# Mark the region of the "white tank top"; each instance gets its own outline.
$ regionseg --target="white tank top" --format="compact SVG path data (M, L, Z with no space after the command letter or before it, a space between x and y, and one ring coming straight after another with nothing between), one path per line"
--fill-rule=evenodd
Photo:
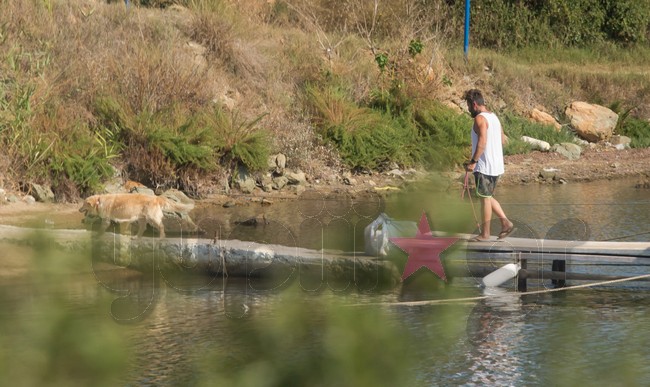
M505 172L504 165L502 143L502 126L496 114L489 112L483 112L478 115L483 116L488 122L486 147L484 152L479 158L474 170L485 175L494 176L500 176ZM478 141L478 136L472 128L471 134L472 142L472 155L475 152Z

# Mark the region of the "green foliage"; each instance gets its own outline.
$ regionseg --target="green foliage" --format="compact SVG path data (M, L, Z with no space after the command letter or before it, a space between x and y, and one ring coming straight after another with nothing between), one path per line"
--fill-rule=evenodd
M0 313L0 385L38 386L63 386L78 385L111 386L122 384L132 360L128 340L124 334L124 328L113 321L107 313L113 300L100 291L89 297L73 297L71 287L98 287L97 283L86 283L86 278L94 278L90 272L84 272L82 268L90 268L91 257L81 249L73 253L51 248L57 243L43 233L36 233L20 241L26 246L33 246L34 250L18 250L21 262L27 262L27 274L16 279L27 287L14 295L11 283L4 280L0 287L0 303L3 307L12 306L12 313Z
M211 143L213 140L210 134L209 128L204 128L196 126L190 121L176 127L170 127L158 126L151 130L146 137L147 142L152 149L162 152L177 168L182 168L188 166L194 167L206 171L213 170L216 165L214 161L214 147Z
M607 17L604 24L603 28L608 37L614 41L626 43L646 42L650 17L650 7L647 1L629 0L604 0L603 2L606 6Z
M377 64L381 72L383 72L388 64L388 54L383 52L375 55L375 61Z
M573 142L575 138L574 134L563 127L558 131L553 126L537 123L516 115L510 112L506 112L500 117L506 136L508 136L508 143L504 149L504 153L508 155L529 152L531 148L528 144L520 140L521 136L526 136L545 141L552 145L567 142Z
M631 142L630 146L633 148L646 148L650 147L650 122L633 117L628 117L625 121L624 125L617 131L620 134L627 136L631 138Z
M96 113L100 119L102 127L109 131L119 133L120 139L126 146L144 151L144 154L137 152L131 154L131 158L127 160L133 168L142 173L151 168L151 160L157 159L155 155L160 155L164 159L160 167L161 171L151 171L147 173L163 173L169 169L176 170L196 170L200 172L214 171L220 161L233 165L242 164L253 170L258 170L266 166L269 150L265 132L257 124L266 114L249 121L242 119L235 112L229 115L219 107L215 107L209 112L190 113L178 108L171 108L154 113L146 111L135 114L129 113L121 104L110 98L100 98L96 103Z
M93 133L84 127L77 127L71 129L56 145L50 159L51 164L50 168L53 176L53 185L56 191L75 197L77 193L67 185L68 181L72 183L74 187L84 195L97 191L105 179L111 176L113 169L109 163L111 159L118 157L119 145L109 138L102 137L99 132Z
M510 0L474 0L472 4L471 19L471 30L470 34L473 43L481 47L488 47L500 49L507 48L524 47L529 45L546 44L552 43L556 39L553 35L552 27L548 23L546 18L533 12L521 2L514 2ZM462 7L458 6L460 14L456 17L464 17L464 1Z
M213 125L220 155L223 161L232 165L242 164L251 170L260 170L267 166L268 158L270 152L268 144L269 143L266 132L259 128L258 124L267 114L262 114L251 120L247 120L240 117L239 113L233 112L229 115L221 108L216 107L211 117L210 124Z
M557 34L555 35L565 46L582 46L602 42L605 36L603 29L607 15L606 10L602 5L600 0L562 0L558 1L547 2L543 13L548 17L549 23Z
M423 145L426 146L426 157L428 164L438 168L442 168L451 166L462 163L462 161L467 159L470 152L469 144L471 144L471 133L472 121L470 117L466 115L460 114L449 108L439 103L431 103L419 109L415 114L415 119L420 130L426 136L427 140Z
M535 0L473 0L472 4L471 23L472 23L471 36L475 45L499 49L532 46L552 47L558 45L573 47L587 47L597 45L607 40L617 43L624 44L643 42L647 40L647 30L650 23L650 5L647 1L627 0L559 0L542 2ZM457 24L464 16L464 2L456 2L455 21L448 21Z
M526 154L532 151L532 145L523 141L519 138L509 137L508 141L503 150L504 154L505 155Z
M322 89L308 88L309 101L314 111L316 123L322 137L335 145L344 161L349 167L359 169L372 169L385 167L393 162L406 166L413 165L421 161L423 152L420 135L417 129L409 119L402 116L395 117L386 112L358 106L347 99L340 89L330 88Z
M409 54L413 57L417 56L416 55L421 53L424 47L423 43L418 39L412 39L409 44L408 49Z
M403 115L409 115L412 109L412 99L408 94L404 82L394 79L389 89L376 89L371 92L371 98L368 106L374 109L388 113L395 117Z

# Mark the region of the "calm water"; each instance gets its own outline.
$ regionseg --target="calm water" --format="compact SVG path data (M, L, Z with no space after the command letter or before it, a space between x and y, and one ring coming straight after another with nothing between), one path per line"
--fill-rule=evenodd
M86 359L110 355L110 347L127 360L120 364L118 355L112 357L118 385L355 385L395 385L390 376L397 374L409 385L650 385L650 291L635 287L604 288L523 296L514 295L508 285L492 298L471 300L484 294L473 279L459 279L444 287L430 272L419 272L416 279L396 288L359 291L330 287L326 281L305 288L296 275L287 281L190 276L170 278L155 272L142 275L119 270L90 273L86 266L76 270L69 267L42 275L18 274L0 278L0 381L39 385L59 380L85 381L76 377L85 371L51 358ZM334 202L316 195L308 201L280 203L264 208L255 204L235 211L220 208L206 209L198 219L202 227L219 231L228 237L311 247L357 248L360 230L381 210L397 218L416 220L424 209L434 223L471 232L472 216L467 202L461 205L461 221L441 210L448 199L444 196L427 201L428 195L414 193L402 201L385 203L375 200ZM573 239L601 240L636 235L625 240L650 241L650 191L633 189L633 181L623 182L499 188L498 197L510 217L527 226L524 232L539 237L570 234ZM459 299L455 302L423 306L390 305L395 301ZM265 227L250 227L236 223L263 212L270 224ZM3 262L25 252L9 249L0 253ZM69 331L85 338L78 343L72 339L55 339ZM110 372L99 366L92 368L92 377ZM85 344L95 342L104 349L95 352ZM365 372L372 374L364 379L349 378ZM70 375L52 370L72 368ZM575 227L575 219L580 219L585 228ZM39 266L44 264L36 254L33 259ZM39 373L56 377L38 379ZM63 262L64 256L47 261Z

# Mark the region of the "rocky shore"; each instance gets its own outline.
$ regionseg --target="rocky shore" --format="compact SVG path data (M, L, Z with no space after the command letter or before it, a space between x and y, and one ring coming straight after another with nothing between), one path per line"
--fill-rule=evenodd
M585 148L579 158L572 160L558 153L535 151L525 154L506 156L506 172L500 180L500 185L567 184L599 180L612 180L626 178L638 178L638 188L650 187L650 148L618 150L612 147L598 146ZM199 208L203 205L237 206L249 203L257 203L271 205L276 201L299 199L305 192L316 191L327 196L346 195L356 196L367 194L390 195L428 176L424 171L407 171L394 170L384 173L362 174L354 175L329 173L332 177L328 179L316 179L308 174L299 174L300 178L282 189L265 189L261 187L249 187L250 191L246 192L236 188L225 190L221 187L215 187L214 193L196 202ZM49 227L47 224L35 224L31 222L48 222L41 219L54 218L66 219L62 222L58 220L56 227L78 228L83 215L78 212L81 203L43 203L23 192L2 189L0 193L0 224ZM441 174L450 181L450 186L461 183L465 172L459 166L454 170Z
M584 149L579 159L571 160L557 153L536 151L526 154L506 156L506 172L500 180L500 184L510 184L556 183L561 184L575 182L582 182L598 180L611 180L621 178L639 178L639 185L647 182L650 176L650 165L647 161L650 156L650 148L621 150L611 147L600 146Z

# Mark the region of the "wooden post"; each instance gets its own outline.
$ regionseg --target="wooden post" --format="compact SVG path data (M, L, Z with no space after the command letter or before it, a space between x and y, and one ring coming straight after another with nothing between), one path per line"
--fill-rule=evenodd
M565 260L553 260L552 263L552 271L555 272L561 272L566 273L566 262ZM554 284L556 288L565 287L566 285L566 274L564 279L552 279L552 283Z
M517 278L517 290L520 292L526 292L527 290L527 280L525 275L518 275ZM522 259L521 254L521 252L518 252L518 255L517 260L520 265L520 273L525 273L526 271L527 265L527 261L526 259Z

